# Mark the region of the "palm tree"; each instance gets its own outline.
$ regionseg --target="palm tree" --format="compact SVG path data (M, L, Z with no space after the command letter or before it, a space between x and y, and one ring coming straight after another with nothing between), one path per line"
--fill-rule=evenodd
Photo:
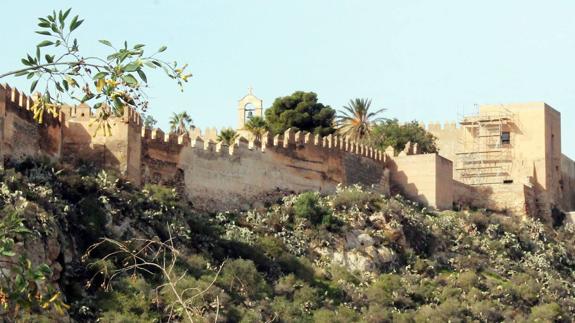
M350 137L352 140L359 141L370 138L372 125L377 122L385 120L385 118L376 118L376 116L387 109L380 109L374 112L368 112L371 105L371 100L369 99L356 98L349 101L349 105L345 106L341 116L338 116L338 132L342 135Z
M217 143L221 142L226 145L230 146L234 144L235 141L239 135L234 129L230 128L223 128L217 138Z
M177 113L173 113L173 115L171 119L170 120L170 126L171 132L173 132L179 135L185 134L188 130L188 129L192 124L193 121L191 117L185 111L183 112Z
M261 140L262 135L267 131L268 131L268 127L267 123L262 117L256 116L252 118L245 124L244 129L250 132L257 140Z

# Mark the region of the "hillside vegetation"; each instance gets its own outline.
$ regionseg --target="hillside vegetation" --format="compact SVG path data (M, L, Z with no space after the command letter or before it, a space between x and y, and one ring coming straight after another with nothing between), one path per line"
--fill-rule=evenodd
M81 322L157 322L163 321L226 322L497 322L501 321L568 322L575 316L574 278L575 260L575 228L572 224L554 228L535 220L514 218L482 211L432 212L398 196L386 197L359 187L341 187L334 195L322 196L312 192L286 196L275 204L248 211L207 214L197 212L175 189L154 185L138 189L108 173L85 166L74 169L35 161L6 166L0 175L0 201L3 211L1 229L10 221L23 224L18 230L0 230L1 238L14 240L6 245L16 252L4 254L2 267L11 268L19 255L26 255L32 269L45 263L44 276L21 276L22 285L14 286L13 279L2 279L0 300L5 318L36 322L72 319ZM33 296L46 291L53 299L40 304Z

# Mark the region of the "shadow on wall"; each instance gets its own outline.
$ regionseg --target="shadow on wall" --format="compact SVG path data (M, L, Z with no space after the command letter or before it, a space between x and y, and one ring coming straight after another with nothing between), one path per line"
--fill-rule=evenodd
M124 175L121 169L121 162L112 151L109 147L122 143L116 142L107 143L104 139L104 143L94 143L94 136L88 132L82 124L70 122L65 127L65 133L73 134L73 138L64 138L62 146L62 161L74 165L89 165L97 169L105 169L108 171L115 171L120 175Z
M416 184L408 182L408 177L405 173L401 171L397 172L397 166L394 167L396 168L392 170L394 174L393 177L394 180L391 184L390 189L390 193L392 196L398 194L402 195L425 205L430 205L428 198L424 194L420 194ZM406 183L401 185L397 183Z
M475 209L479 208L490 209L487 197L491 196L493 193L493 189L487 186L483 187L475 186L471 186L458 181L454 180L454 186L455 190L454 199L454 209L458 210L471 209Z

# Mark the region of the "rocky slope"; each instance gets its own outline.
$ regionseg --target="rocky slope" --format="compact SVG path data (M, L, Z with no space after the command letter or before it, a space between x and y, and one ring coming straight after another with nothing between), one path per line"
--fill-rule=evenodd
M575 228L572 224L553 227L535 220L513 218L484 211L432 212L400 197L386 197L358 187L341 188L332 197L311 193L284 196L277 203L246 212L198 213L171 188L155 186L138 189L104 172L87 167L71 168L39 162L27 162L7 167L0 175L0 198L4 223L9 214L17 214L31 233L10 234L18 254L4 259L10 260L24 254L34 267L44 263L52 269L45 282L38 278L37 287L49 291L56 300L42 304L20 302L7 282L1 283L5 318L33 321L128 322L187 321L189 312L193 321L250 322L348 322L543 321L570 322L575 315L574 285L575 281ZM102 237L127 242L128 253L146 244L140 239L150 239L156 243L169 240L178 251L171 276L176 282L175 291L165 284L168 277L150 267L121 271L130 264L126 254L116 253L117 245L107 242L87 253ZM142 253L142 260L159 263L164 258L152 253ZM3 261L3 272L9 274L17 271ZM177 295L183 295L185 303L178 303Z

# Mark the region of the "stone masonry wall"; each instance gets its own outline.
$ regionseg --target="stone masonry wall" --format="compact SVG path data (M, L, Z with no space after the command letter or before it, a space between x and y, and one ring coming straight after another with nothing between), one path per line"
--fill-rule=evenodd
M33 100L8 86L0 86L0 156L6 159L45 156L67 162L84 160L99 167L117 171L137 185L145 183L159 183L174 186L187 195L196 206L216 210L248 207L252 202L260 203L288 192L316 191L333 192L338 184L360 184L373 187L382 192L389 192L391 181L396 189L411 198L438 209L449 209L454 205L483 207L515 214L533 214L541 208L541 189L531 183L516 183L479 187L468 186L453 180L453 166L450 160L436 154L418 154L416 145L411 145L398 156L369 148L336 136L321 137L291 129L281 136L265 136L263 141L240 139L231 147L214 143L216 129L208 129L205 136L199 137L197 129L185 135L164 134L161 130L142 129L141 117L133 110L128 108L123 116L110 118L111 135L105 136L102 130L95 136L97 124L89 106L64 107L57 118L45 114L43 124L37 124L33 119L30 109ZM561 164L562 208L569 211L575 209L575 163L563 155ZM459 128L450 124L443 127L430 125L430 131L440 131L455 135Z
M388 161L388 166L391 172L392 192L401 193L410 198L423 204L439 209L451 209L453 205L453 192L452 165L451 161L437 154L401 155L393 158Z
M71 107L63 107L62 112L65 117L65 122L62 128L63 133L62 150L62 161L71 163L82 161L91 163L96 167L115 170L137 185L141 184L141 119L138 113L128 108L122 117L112 117L107 120L111 134L105 133L102 128L98 129L99 125L95 120L90 107L85 105Z
M447 122L443 124L437 123L429 123L425 129L436 137L437 137L437 142L439 154L448 159L452 161L456 161L456 153L461 150L460 144L461 138L463 134L464 128L458 127L457 123L453 122Z
M562 154L561 167L561 180L560 184L561 190L563 195L561 201L561 207L566 211L575 211L575 162L566 156Z
M385 168L383 152L349 142L342 138L329 136L323 138L306 133L289 130L282 136L264 136L263 142L246 140L241 138L231 147L196 138L189 143L186 135L170 139L157 132L155 136L145 136L144 145L144 167L149 173L143 177L151 176L154 181L167 182L183 181L182 185L185 192L196 207L215 211L219 210L244 209L259 203L263 203L289 192L317 191L326 193L333 192L338 184L361 184L374 187L381 192L388 192L388 178Z
M454 181L453 185L454 203L457 206L463 208L471 207L482 208L518 216L537 215L536 194L534 188L530 185L520 183L506 184L500 184L485 186L473 186L462 183L458 181Z
M150 183L177 186L182 184L183 179L180 168L178 167L182 149L190 144L189 136L187 134L182 136L176 136L172 134L165 135L160 129L143 129L142 136L142 178L145 183Z
M43 156L55 159L59 158L61 154L61 147L62 135L60 123L61 123L61 116L55 117L47 113L44 114L42 125L35 122L33 118L33 114L30 108L33 103L32 99L19 91L8 86L0 85L0 154L4 159L9 158L15 160L21 160L27 157L36 157Z

